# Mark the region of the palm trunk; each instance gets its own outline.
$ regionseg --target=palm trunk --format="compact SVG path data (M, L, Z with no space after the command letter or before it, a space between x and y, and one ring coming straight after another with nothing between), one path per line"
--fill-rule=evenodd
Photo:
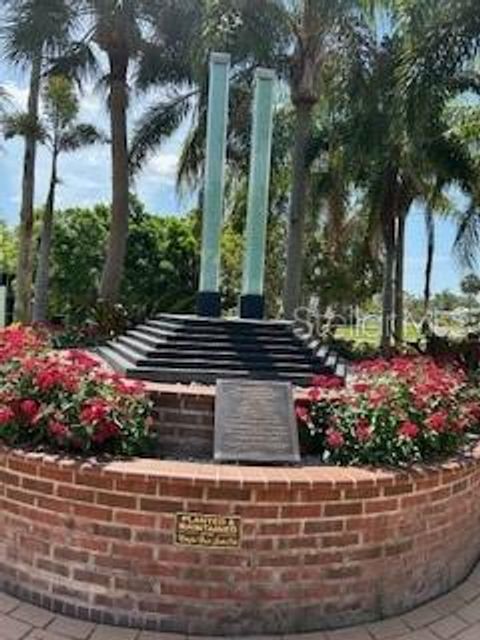
M110 112L111 116L112 158L112 210L106 258L100 288L100 298L110 303L117 302L120 292L127 246L129 209L129 183L127 133L127 78L128 60L121 56L112 56L110 60L111 82Z
M302 270L303 262L303 246L305 227L306 200L308 179L307 152L312 123L313 102L299 102L296 106L296 116L295 137L293 153L293 176L289 223L287 254L286 281L284 292L284 314L287 319L292 319L301 299Z
M57 182L57 169L58 151L54 149L52 157L52 165L50 185L46 204L44 212L39 253L35 284L35 290L33 314L33 320L37 323L47 322L48 312L49 267L50 261L50 255L52 239L53 221L55 202L55 194Z
M431 285L433 262L435 246L435 227L433 215L431 209L427 208L425 219L427 238L427 255L425 267L424 305L424 312L426 317L428 313L430 305L431 293Z
M385 237L385 257L383 269L383 282L382 305L382 325L381 346L382 350L386 352L391 348L392 328L393 302L394 261L394 242L393 233L388 233Z
M405 243L405 227L407 212L406 210L399 210L397 220L397 228L395 254L395 287L394 310L394 336L396 345L399 346L403 343L404 337L404 296L403 292L404 286L404 265Z
M395 168L388 167L385 172L384 183L385 181L385 190L380 215L385 253L385 258L383 268L382 318L381 347L383 352L388 353L392 345L392 328L394 297L394 275L395 253L395 222L397 206L398 187L397 186L397 172Z
M22 202L20 216L19 245L16 276L16 292L14 316L16 320L24 324L30 323L31 315L32 254L32 242L34 218L35 163L36 155L36 133L32 131L25 139L25 145L22 187ZM40 51L33 59L31 71L28 105L28 115L32 122L36 122L38 118L39 99L41 79L42 56Z

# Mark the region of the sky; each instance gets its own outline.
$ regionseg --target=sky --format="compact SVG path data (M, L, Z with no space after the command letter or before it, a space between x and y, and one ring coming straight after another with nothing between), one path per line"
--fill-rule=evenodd
M110 199L110 162L108 145L91 147L76 153L63 156L60 162L60 175L61 183L58 189L57 206L63 208L70 206L86 206ZM175 186L176 168L182 141L186 133L187 126L183 126L150 160L136 181L135 192L145 204L148 211L157 214L181 214L190 208L191 202L188 196L178 197ZM0 219L13 225L18 222L23 151L22 140L1 142L0 153ZM455 225L449 220L439 220L436 224L436 251L433 270L432 289L434 293L448 289L457 292L463 274L450 251L455 237ZM425 240L424 219L421 211L413 210L408 217L406 236L405 289L414 294L421 295L423 288L423 275L425 259ZM93 123L108 132L108 122L103 95L87 89L81 101L80 121ZM20 109L25 109L28 92L25 79L21 74L0 62L0 84L8 90L15 106ZM48 152L41 147L37 159L36 204L40 206L45 202L50 170ZM147 100L133 100L130 118L130 125L147 105ZM155 99L154 95L149 97L150 102Z

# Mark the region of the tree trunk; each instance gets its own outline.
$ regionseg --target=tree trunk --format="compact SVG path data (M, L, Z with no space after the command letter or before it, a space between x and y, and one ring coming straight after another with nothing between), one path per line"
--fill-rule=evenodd
M57 169L58 151L54 149L52 157L52 164L51 177L48 195L44 212L43 219L37 269L35 283L35 290L33 314L33 320L37 323L47 322L48 311L49 269L52 238L53 220L55 203L55 194L57 182Z
M395 345L400 346L404 340L404 265L405 243L405 226L408 210L399 210L397 218L397 226L395 254L395 291L394 314L394 331Z
M384 235L385 257L383 272L382 312L382 325L381 346L382 350L386 352L391 348L392 328L393 302L394 259L394 235L393 231Z
M118 302L123 273L127 245L129 216L129 183L127 133L127 80L128 58L124 56L110 56L111 87L110 106L112 146L111 150L112 166L112 209L106 259L103 271L99 295L101 299L111 303Z
M394 275L395 253L395 220L396 216L398 195L397 174L396 169L389 167L385 172L384 182L385 184L385 191L381 208L380 215L385 253L385 259L383 269L382 317L381 348L386 354L392 346L392 328L394 297Z
M29 324L31 317L32 253L32 242L34 218L35 163L36 155L36 135L33 131L25 137L25 144L22 185L22 200L20 216L19 241L19 246L16 275L16 292L14 316L16 320L24 324ZM33 59L31 71L28 105L28 114L32 124L37 122L38 115L42 60L41 51Z
M431 294L431 285L433 261L435 246L435 226L432 211L429 206L425 214L425 218L427 238L427 255L425 267L424 305L425 320L428 321L426 317L429 311Z
M308 181L307 152L312 123L313 102L299 102L296 106L296 119L294 144L292 161L293 165L292 191L290 209L287 252L286 282L284 292L284 314L287 319L292 319L301 299L302 270L303 262L303 246L305 226L307 185Z

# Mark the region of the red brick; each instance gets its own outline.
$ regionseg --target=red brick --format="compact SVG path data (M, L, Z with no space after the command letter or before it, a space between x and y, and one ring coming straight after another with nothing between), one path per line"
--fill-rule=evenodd
M89 471L83 470L81 471L77 471L75 475L75 481L77 485L81 485L108 490L113 490L114 486L114 480L112 476L102 476L99 470L93 471Z
M94 521L103 521L107 522L113 520L113 513L112 509L103 507L86 504L74 504L73 507L74 514L79 517L88 519Z
M143 527L153 529L155 525L155 521L156 519L155 515L146 514L133 511L116 511L114 514L114 521L119 523L128 525L136 527Z
M136 496L124 495L125 494L116 493L98 492L96 495L96 500L98 504L126 509L135 509L137 504L137 500Z
M45 478L56 481L66 483L71 483L73 480L73 470L60 467L52 464L53 465L42 465L39 470L39 477Z
M409 483L403 483L395 485L384 487L384 495L387 497L392 496L396 496L411 493L413 492L413 484Z
M89 554L85 551L76 550L69 547L56 547L53 552L53 556L55 560L70 562L87 563L89 559Z
M84 582L88 584L96 585L101 586L106 588L110 586L111 580L110 576L101 574L93 571L89 571L84 569L74 569L73 574L73 579L80 582Z
M251 499L251 494L250 490L246 489L223 487L209 487L207 491L207 500L214 500L233 501L237 502L248 501Z
M146 479L141 477L129 476L125 478L117 478L115 482L116 488L118 491L122 492L138 494L155 494L157 490L157 482L153 479Z
M93 503L95 498L95 493L91 490L82 488L75 485L66 485L62 484L57 487L56 494L60 497L65 499L83 502L88 502Z
M172 513L181 511L183 506L182 502L173 500L166 500L151 498L140 498L140 509L143 511L152 511L158 513L166 512L168 513Z
M353 515L360 515L363 510L363 506L362 502L343 502L336 504L334 503L325 505L325 517L337 517Z
M399 505L398 500L399 499L391 498L390 499L367 501L365 503L365 513L370 514L395 511L397 510Z

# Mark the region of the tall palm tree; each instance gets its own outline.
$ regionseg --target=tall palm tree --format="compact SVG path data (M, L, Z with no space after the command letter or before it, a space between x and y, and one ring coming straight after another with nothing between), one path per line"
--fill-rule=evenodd
M43 141L51 151L51 175L47 198L42 217L42 224L35 282L35 289L33 312L33 322L43 322L47 321L48 303L49 275L50 252L51 248L56 189L59 182L58 171L58 162L61 155L74 152L82 148L104 140L102 136L94 126L90 124L77 122L79 103L71 81L61 76L51 76L44 92L45 111Z
M3 33L3 46L6 57L13 63L29 70L30 74L28 106L28 125L25 129L25 147L23 164L22 195L20 217L19 246L16 279L16 291L15 318L22 322L29 322L31 315L32 250L33 215L35 184L35 165L38 125L39 100L43 73L50 57L57 54L67 43L74 21L73 1L67 0L6 0L6 18Z
M290 95L295 113L295 125L292 152L292 188L290 205L287 253L287 270L284 297L284 314L288 319L292 317L301 300L301 288L303 264L303 252L309 173L307 157L315 110L322 92L325 72L333 60L345 59L348 63L351 59L362 59L366 52L364 34L366 16L361 14L367 3L353 0L304 0L294 3L286 1L282 3L285 18L290 30L289 54L286 61L287 76L290 87Z
M56 65L56 71L62 73L89 73L97 76L107 85L109 96L112 178L112 213L105 262L98 296L111 304L118 299L122 278L127 245L129 208L129 176L127 116L130 78L150 74L155 69L167 84L172 79L168 65L162 67L166 57L165 53L175 31L182 32L182 21L192 20L195 15L195 1L189 0L179 3L174 0L80 0L78 4L82 11L82 23L87 27L84 35ZM106 74L97 54L99 50L107 60Z

